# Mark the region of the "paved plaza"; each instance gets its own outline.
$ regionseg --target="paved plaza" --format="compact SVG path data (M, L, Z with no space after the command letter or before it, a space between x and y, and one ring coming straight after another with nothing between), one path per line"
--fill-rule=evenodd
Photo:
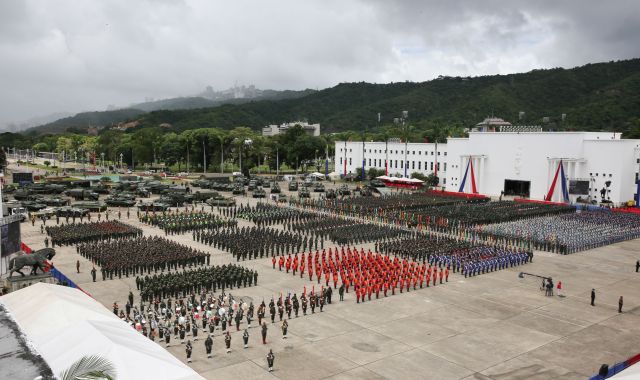
M640 239L565 256L536 251L533 263L467 278L457 273L451 275L448 283L357 304L353 292L346 294L344 302L338 302L337 291L325 311L290 319L288 339L283 340L278 323L269 326L267 345L262 345L257 320L250 330L249 348L242 349L242 331L232 333L232 353L225 353L223 339L219 330L214 333L213 358L207 360L203 341L206 335L201 333L194 345L193 362L189 365L207 379L233 378L254 379L535 379L584 379L596 373L601 364L619 362L640 352L640 274L635 272L635 262L640 256ZM135 296L135 305L140 304L134 277L102 281L99 272L97 282L91 282L91 263L76 253L74 247L56 247L55 266L110 310L114 300L123 308L130 288ZM258 286L230 290L233 295L258 304L291 292L300 294L305 285L308 292L316 282L272 269L271 258L239 262L259 272ZM193 241L190 233L166 238L212 253L211 264L237 263L233 255ZM520 271L551 277L556 281L562 281L564 297L546 297L537 278L517 276ZM36 249L45 247L39 224L22 223L23 242ZM122 221L143 229L145 235L166 235L160 229L139 223L132 208L131 219L126 219L124 209ZM177 340L172 340L169 352L186 362L185 348ZM275 355L274 372L268 372L265 357L271 348ZM596 288L596 307L589 306L591 288ZM617 310L618 297L622 295L625 301L622 315ZM255 199L240 197L237 202L255 204ZM76 260L80 260L80 274L76 273ZM117 209L111 208L111 217L116 219ZM254 224L241 219L238 226ZM372 248L373 243L357 247ZM325 248L334 246L325 241Z

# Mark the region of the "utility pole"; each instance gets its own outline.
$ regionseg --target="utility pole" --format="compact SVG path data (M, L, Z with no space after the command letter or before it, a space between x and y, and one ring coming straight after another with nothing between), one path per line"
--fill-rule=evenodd
M365 144L366 136L366 126L365 129L363 132L363 136L362 143L363 141L362 150L362 174L361 172L362 181L364 182L366 177L365 170L365 158L366 148Z
M407 174L408 170L407 152L408 148L408 122L406 125L406 119L408 119L408 111L402 111L402 124L404 135L405 142L404 157L404 178L408 178Z
M279 148L277 145L276 150L276 180L279 175Z
M206 149L205 140L204 137L202 142L203 148L203 173L206 174Z
M190 162L189 157L189 143L187 143L187 161L186 166L187 174L189 174L189 160Z
M224 154L223 143L223 139L224 138L220 137L221 156L221 174L224 174Z

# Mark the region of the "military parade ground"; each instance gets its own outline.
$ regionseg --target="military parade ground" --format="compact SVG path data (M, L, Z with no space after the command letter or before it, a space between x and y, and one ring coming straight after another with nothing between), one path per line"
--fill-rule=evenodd
M49 219L42 230L40 221L22 223L22 241L35 250L55 241L54 266L94 298L207 379L225 378L262 379L535 379L584 379L596 373L602 363L617 363L637 353L636 342L640 340L640 276L635 269L640 250L637 219L628 215L578 214L563 207L461 201L435 195L411 195L392 192L389 197L326 199L324 192L303 200L281 183L283 199L254 198L251 193L234 195L235 207L222 207L201 203L155 212L113 207L75 226L64 220ZM326 188L340 190L341 184L326 183ZM619 312L619 296L624 296L624 308ZM541 275L552 290L541 287ZM594 288L594 307L589 301ZM529 225L537 234L526 232Z

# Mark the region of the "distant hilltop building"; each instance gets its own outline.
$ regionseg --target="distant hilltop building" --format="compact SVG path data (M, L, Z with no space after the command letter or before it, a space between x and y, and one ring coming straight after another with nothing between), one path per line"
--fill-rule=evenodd
M320 123L312 124L307 123L309 122L298 121L295 122L285 123L278 125L270 125L263 127L262 132L262 136L274 136L286 132L286 130L295 126L300 126L304 130L310 135L315 136L320 136Z
M478 123L472 128L471 127L471 132L542 132L542 126L535 126L513 125L509 122L497 117L486 117L482 122Z
M234 87L224 90L219 91L215 91L211 86L207 86L204 92L200 93L199 96L212 100L217 101L233 99L248 99L255 98L259 97L263 95L263 90L258 89L253 85L246 86L244 85L239 86L234 84Z
M136 120L135 121L123 122L118 123L113 129L124 131L125 130L136 127L139 125L140 125L140 121Z

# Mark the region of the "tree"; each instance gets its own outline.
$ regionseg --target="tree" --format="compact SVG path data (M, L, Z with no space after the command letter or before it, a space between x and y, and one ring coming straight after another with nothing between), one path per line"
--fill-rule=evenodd
M51 164L51 162L47 160L45 160L44 163L45 166L49 167Z
M423 181L425 185L429 187L433 187L437 186L439 182L439 178L432 173L426 176L423 174L419 172L414 172L411 174L411 178L419 179L419 180Z
M90 356L84 356L75 362L67 369L60 373L59 378L62 380L109 380L116 379L117 372L113 363L107 359L97 355L92 355Z
M0 171L3 171L4 169L7 165L7 161L6 154L3 147L0 147Z

